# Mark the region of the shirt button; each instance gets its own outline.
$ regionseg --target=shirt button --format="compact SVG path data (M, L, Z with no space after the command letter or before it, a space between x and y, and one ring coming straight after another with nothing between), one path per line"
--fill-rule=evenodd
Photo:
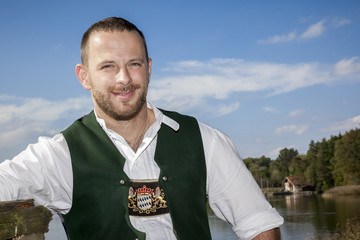
M121 179L123 180L120 180L120 184L123 185L125 184L125 180Z
M165 176L163 176L162 180L163 178L163 182L164 180L165 182L169 179Z

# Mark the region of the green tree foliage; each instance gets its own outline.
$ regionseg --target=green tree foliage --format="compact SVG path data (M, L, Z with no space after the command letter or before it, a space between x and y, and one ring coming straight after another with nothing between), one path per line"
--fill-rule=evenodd
M260 186L262 180L267 180L270 186L281 186L284 179L288 176L295 176L307 179L306 183L315 187L317 191L323 191L335 186L354 184L360 184L360 129L354 129L342 135L332 136L327 141L325 138L320 142L311 141L306 155L299 155L297 149L285 148L280 151L278 156L274 161L264 156L260 158L248 158L244 160L246 165Z
M309 145L309 148L306 155L306 161L308 164L308 165L305 171L305 176L308 184L315 186L316 184L316 180L317 176L316 173L316 169L315 164L317 160L318 144L316 143L312 140Z
M305 172L307 168L308 164L307 162L306 155L299 155L295 157L294 156L290 163L289 168L289 175L292 176L296 176L300 177L305 178Z
M289 166L293 158L297 157L298 153L298 151L292 148L289 149L285 148L281 150L280 150L279 154L276 160L279 162L280 166L280 171L283 175L288 176L289 176Z
M269 166L271 159L264 156L263 156L259 158L250 158L244 159L244 162L247 167L252 174L253 176L260 186L262 185L262 180L268 180L270 179Z
M270 163L270 180L272 184L274 187L278 187L282 185L282 181L284 180L286 175L282 174L280 170L280 165L279 161L275 160Z
M333 159L334 169L333 174L335 177L335 185L341 185L360 184L360 129L355 129L357 130L352 130L346 133L340 140L336 141L335 148L334 161Z
M315 185L317 190L322 191L326 190L334 186L334 180L332 176L332 173L334 169L333 163L332 159L334 158L335 146L336 141L341 137L336 137L332 136L329 140L323 139L318 145L317 160L315 164L316 178L316 185Z

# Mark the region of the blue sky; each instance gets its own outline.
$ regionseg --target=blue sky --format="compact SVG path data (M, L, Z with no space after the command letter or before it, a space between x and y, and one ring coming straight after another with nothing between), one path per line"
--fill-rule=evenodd
M128 1L20 1L2 1L0 6L0 162L17 154L41 135L52 136L92 109L91 95L80 86L74 72L75 65L80 62L79 46L83 32L94 22L109 16L121 16L135 23L145 34L153 64L149 95L149 99L159 107L196 116L199 120L223 131L232 138L243 158L266 156L275 159L282 148L295 148L301 153L306 153L310 140L319 141L360 126L360 1L149 1L141 0L132 2Z

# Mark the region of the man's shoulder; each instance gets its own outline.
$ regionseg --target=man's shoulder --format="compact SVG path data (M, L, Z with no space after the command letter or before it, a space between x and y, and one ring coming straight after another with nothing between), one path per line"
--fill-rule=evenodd
M202 133L208 135L215 137L215 136L226 137L226 138L228 137L225 133L218 129L203 122L199 121L199 126Z
M39 142L34 145L38 145L39 148L51 148L56 150L59 149L63 149L67 147L67 144L65 139L62 133L59 133L52 137L49 137L45 136L39 137L38 141Z

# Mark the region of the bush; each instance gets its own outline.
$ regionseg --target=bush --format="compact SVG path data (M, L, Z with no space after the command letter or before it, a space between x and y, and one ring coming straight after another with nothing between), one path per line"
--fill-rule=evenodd
M347 219L347 220L343 228L335 234L334 239L339 240L351 240L360 239L360 223L358 219L354 218L350 219Z
M317 232L316 237L305 238L308 240L355 240L360 239L360 221L356 218L349 218L351 219L347 219L344 225L344 226L337 225L337 228L336 233L332 234L328 233L318 233Z

